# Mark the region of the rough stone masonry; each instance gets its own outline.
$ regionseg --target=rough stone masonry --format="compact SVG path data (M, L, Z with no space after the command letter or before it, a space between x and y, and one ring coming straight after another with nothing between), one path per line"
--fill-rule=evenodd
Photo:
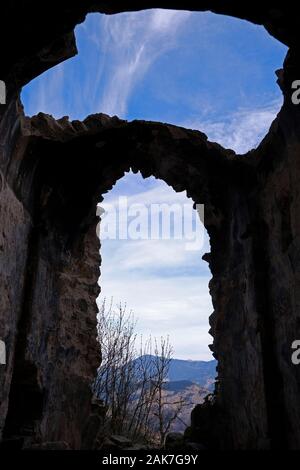
M26 2L9 1L1 3L0 52L0 78L6 85L6 104L0 104L0 338L6 345L6 364L0 364L0 440L3 446L14 448L98 448L101 444L102 409L93 399L90 386L101 357L96 337L96 320L100 256L96 228L96 203L129 168L162 179L177 191L186 190L196 203L205 204L205 225L211 240L211 253L204 256L212 272L210 287L214 310L210 318L214 354L218 361L218 379L214 401L194 408L189 438L208 447L226 449L300 448L300 367L291 362L291 344L300 337L300 109L291 99L293 82L300 79L300 21L290 0L261 2L259 8L251 1L238 2L209 0L83 1L54 0L46 3L33 0ZM278 83L283 93L284 103L268 134L255 150L241 156L208 141L203 133L170 125L141 121L128 122L101 114L90 116L83 121L56 120L42 113L30 119L25 117L19 98L21 87L41 73L76 54L74 29L90 11L108 14L151 7L212 11L245 19L260 25L289 48L283 68L277 71Z

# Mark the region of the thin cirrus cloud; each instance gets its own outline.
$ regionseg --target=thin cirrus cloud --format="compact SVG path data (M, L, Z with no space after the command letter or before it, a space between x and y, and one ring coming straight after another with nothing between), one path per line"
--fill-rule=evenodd
M281 99L272 102L261 107L244 109L239 110L221 119L213 121L192 119L182 122L183 127L197 129L207 134L209 140L217 142L227 148L233 149L237 154L243 154L257 147L263 138L267 133L271 124L276 117L282 103Z
M102 21L102 35L103 40L98 43L105 57L109 57L108 74L107 84L98 106L104 113L126 117L128 101L135 86L145 75L153 63L162 55L170 49L175 47L179 39L180 29L190 16L190 12L181 12L169 10L152 10L144 12L118 15L114 17L104 17Z
M180 39L180 32L190 16L191 12L181 12L170 10L148 10L142 12L107 15L92 14L88 16L85 22L76 28L76 35L79 55L44 73L25 88L23 92L23 98L27 114L34 115L41 111L51 114L58 118L67 114L72 119L82 119L87 115L97 112L101 112L126 118L128 103L135 87L143 78L149 69L159 57L177 46Z

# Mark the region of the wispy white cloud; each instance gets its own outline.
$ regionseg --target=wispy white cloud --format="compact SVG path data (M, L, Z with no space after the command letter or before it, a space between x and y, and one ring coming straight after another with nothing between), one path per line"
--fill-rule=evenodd
M128 208L142 204L148 211L139 215L139 220L146 229L141 231L141 235L149 234L153 221L150 216L151 212L157 214L162 205L179 208L178 215L179 220L182 225L182 216L186 217L185 224L185 230L182 230L182 238L163 240L148 239L128 240L124 243L110 240L103 240L103 244L109 253L110 265L105 268L109 271L117 264L120 270L126 271L139 269L150 273L156 265L160 270L179 267L184 271L185 264L194 269L200 276L199 260L204 253L210 250L207 234L196 212L193 208L193 201L187 197L186 191L177 193L162 181L155 181L155 186L143 191L139 190L131 194L125 193ZM100 207L115 207L119 215L127 210L118 205L120 195L117 185L105 198L105 204L99 204ZM197 249L190 251L186 248L190 240L197 238L199 242ZM140 174L134 178L138 181L144 182ZM134 174L130 173L123 179L130 180ZM183 207L191 209L183 211ZM170 216L166 211L165 216ZM123 215L122 220L127 220ZM155 204L159 205L156 210Z
M185 127L197 129L207 134L209 140L217 142L227 148L231 148L239 154L243 154L252 149L256 148L268 131L280 108L281 104L281 100L276 100L262 107L246 108L239 110L222 118L213 120L204 120L193 119L180 123Z
M145 275L138 278L124 277L119 275L116 267L115 276L109 278L105 275L100 279L102 290L102 294L99 300L105 296L114 295L114 302L117 303L121 300L127 303L128 309L132 309L138 321L137 326L137 333L146 336L169 336L175 351L175 357L210 360L211 353L207 346L213 341L208 332L209 328L208 319L213 310L208 292L208 278L204 279L185 277L162 277L150 278ZM103 267L105 262L104 258Z
M126 117L128 103L135 88L158 58L171 49L176 47L180 38L180 30L191 14L190 12L154 9L140 12L123 13L116 15L103 15L95 14L89 15L86 21L77 27L76 33L79 52L78 56L50 70L32 82L29 90L25 94L25 100L27 104L27 112L31 115L41 111L49 113L58 118L67 113L72 118L81 119L88 114L99 112Z
M170 34L171 31L172 36L176 35L179 26L181 26L189 17L192 13L185 11L167 10L159 9L151 10L151 16L150 21L151 25L151 29L154 33L158 33L159 35L164 34Z
M207 239L206 244L207 250L195 251L186 251L184 240L155 240L133 241L128 241L122 243L120 242L103 241L103 246L106 246L106 250L109 251L110 266L106 267L107 272L114 273L114 265L118 266L119 271L126 272L138 270L145 271L149 274L164 270L171 269L176 270L178 267L180 272L184 272L187 269L195 271L189 275L194 275L201 276L202 272L200 264L202 255L205 251L209 251ZM208 274L205 269L203 275Z
M61 64L46 72L35 80L35 85L34 90L30 94L30 99L26 108L26 111L31 115L37 114L39 112L43 112L61 117L65 114L65 107L64 86L66 78L65 73L65 68L64 64Z
M168 10L150 10L145 12L127 13L103 19L103 30L98 44L109 62L106 72L106 84L98 108L111 115L117 114L122 117L126 117L128 101L136 85L144 76L153 63L165 52L175 47L179 39L179 30L189 17L191 13L187 12Z
M186 191L178 192L173 191L175 190L170 190L170 187L164 182L160 180L156 180L151 176L152 182L156 184L148 189L136 191L131 193L127 194L129 204L143 203L147 205L155 203L161 203L165 202L170 203L192 203L191 199L187 198ZM117 187L112 191L105 196L105 200L107 203L116 204L118 200L119 194ZM144 181L140 173L136 176L133 175L133 173L128 173L130 174L126 174L126 180L130 180L134 176L134 179L143 183ZM140 188L144 188L146 186L141 183Z

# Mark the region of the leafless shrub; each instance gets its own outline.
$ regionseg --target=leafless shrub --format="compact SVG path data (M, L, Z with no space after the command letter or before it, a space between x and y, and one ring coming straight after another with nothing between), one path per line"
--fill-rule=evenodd
M165 386L168 380L169 370L173 351L168 339L162 338L158 341L149 337L145 342L141 337L139 346L137 349L137 337L135 331L136 323L132 312L127 313L126 305L119 304L114 310L112 300L109 307L104 300L99 311L98 330L98 337L102 352L102 360L94 386L94 392L104 403L107 411L106 422L110 432L125 435L135 440L159 445L163 444L173 422L177 419L185 403L183 399L172 401Z

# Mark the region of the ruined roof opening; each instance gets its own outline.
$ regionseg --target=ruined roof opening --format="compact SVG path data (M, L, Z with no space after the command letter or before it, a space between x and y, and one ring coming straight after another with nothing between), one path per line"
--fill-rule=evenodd
M142 119L171 123L185 127L199 129L207 134L208 138L240 153L244 153L257 146L267 132L282 103L282 94L276 83L275 70L281 67L287 48L272 37L260 26L234 18L210 13L155 9L112 15L90 14L84 23L76 27L78 55L51 69L25 87L22 94L26 113L33 115L40 111L52 114L57 118L67 115L72 119L82 119L89 114L102 112L128 119Z

